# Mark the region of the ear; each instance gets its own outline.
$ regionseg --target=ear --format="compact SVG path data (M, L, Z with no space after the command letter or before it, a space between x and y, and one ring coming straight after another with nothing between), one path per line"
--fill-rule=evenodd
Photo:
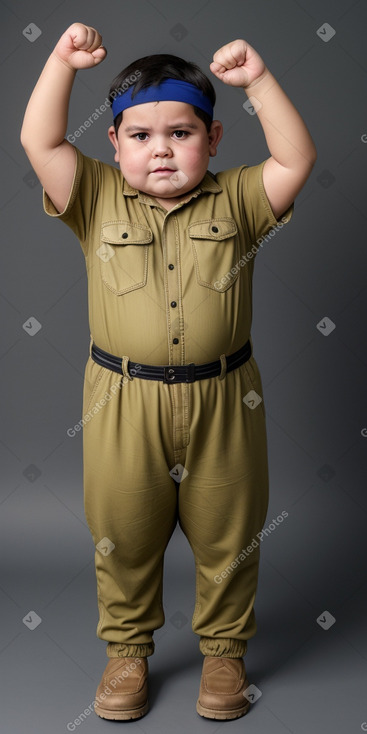
M117 134L116 134L114 126L113 125L108 128L108 135L109 139L116 151L114 156L114 160L119 163L119 143Z
M208 134L209 142L209 153L211 157L215 156L217 152L217 147L223 135L223 128L222 123L218 120L213 120L210 130Z

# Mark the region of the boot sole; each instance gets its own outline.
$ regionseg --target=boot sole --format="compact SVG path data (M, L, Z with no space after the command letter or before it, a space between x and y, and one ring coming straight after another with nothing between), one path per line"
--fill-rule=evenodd
M197 713L201 716L207 718L211 719L226 720L230 720L239 718L247 713L250 706L250 702L248 702L240 708L233 710L223 710L209 709L202 706L198 699L196 706Z
M149 709L149 705L148 700L145 704L137 709L133 709L124 711L117 711L107 710L97 706L94 707L95 712L99 717L110 720L131 720L140 718L146 714Z

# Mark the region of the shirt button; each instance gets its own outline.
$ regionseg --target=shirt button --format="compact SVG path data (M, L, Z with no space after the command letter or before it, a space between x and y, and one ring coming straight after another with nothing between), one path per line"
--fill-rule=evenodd
M172 270L174 269L174 265L173 264L169 264L168 267L171 271Z
M220 230L217 229L219 228L215 226L211 226L213 227L211 228L214 233L216 233Z
M172 300L171 305L173 308L177 306L177 302L173 301Z
M128 234L129 233L125 232L121 235L124 239L128 238Z
M174 338L173 341L174 344L178 344L179 343L179 339L178 338Z

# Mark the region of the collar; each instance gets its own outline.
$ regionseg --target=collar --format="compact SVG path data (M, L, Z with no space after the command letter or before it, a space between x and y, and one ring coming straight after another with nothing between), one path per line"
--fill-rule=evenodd
M194 197L197 197L199 194L207 192L212 193L218 193L223 191L222 187L217 182L214 175L209 171L207 171L198 186L190 192L188 192L189 200ZM122 194L129 196L138 196L138 201L142 203L156 205L156 202L153 197L131 186L122 176L120 171L122 182Z

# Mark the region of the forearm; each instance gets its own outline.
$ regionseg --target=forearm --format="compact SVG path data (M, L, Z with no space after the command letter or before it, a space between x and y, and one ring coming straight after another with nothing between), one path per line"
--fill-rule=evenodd
M316 149L310 134L302 118L271 72L266 68L261 77L248 86L243 88L248 97L254 97L255 109L260 104L257 115L262 126L271 156L281 165L286 168L293 169L312 167L316 159Z
M56 148L64 139L67 128L69 102L76 71L61 60L53 52L46 63L27 105L21 132L21 143L26 150L35 149L50 150Z

